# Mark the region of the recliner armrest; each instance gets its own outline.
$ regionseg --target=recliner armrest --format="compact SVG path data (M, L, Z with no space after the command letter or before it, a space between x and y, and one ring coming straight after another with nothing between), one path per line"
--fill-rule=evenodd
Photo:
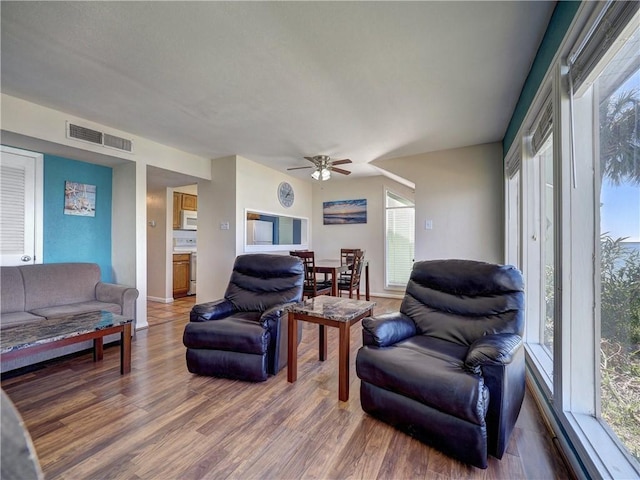
M465 360L465 366L472 372L479 374L481 366L492 365L505 365L511 363L514 355L522 346L523 342L522 337L516 334L507 333L483 336L474 342L470 347Z
M399 312L393 312L373 317L369 317L362 320L363 345L372 345L380 347L385 347L406 339L417 334L416 326L413 320L409 317Z
M276 305L264 311L261 316L260 319L261 324L264 326L271 322L280 318L287 312L289 308L298 302L290 302L288 303Z
M234 304L225 299L216 300L216 301L195 305L190 312L190 322L198 322L222 319L228 317L236 311Z

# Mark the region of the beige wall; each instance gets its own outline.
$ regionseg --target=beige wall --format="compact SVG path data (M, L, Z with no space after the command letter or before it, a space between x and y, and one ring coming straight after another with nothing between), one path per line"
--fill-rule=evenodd
M245 229L244 216L247 209L261 211L274 214L303 218L307 218L311 222L313 200L312 187L310 183L275 170L242 157L237 157L237 209L236 214L237 236L236 251L237 255L244 253ZM294 190L294 204L289 208L283 207L279 202L277 194L279 185L283 180L290 183Z
M340 248L361 248L366 250L365 258L369 260L371 294L377 295L397 295L398 291L384 290L384 265L385 189L389 189L409 199L414 199L413 190L401 184L382 176L334 180L313 183L313 221L312 247L316 254L316 258L339 259ZM323 225L322 202L340 200L354 200L357 199L367 199L367 223L350 225Z
M172 298L172 291L167 291L170 285L167 281L169 270L167 259L170 255L169 250L173 247L167 234L168 230L172 232L173 225L171 216L172 210L172 190L165 188L147 191L147 239L148 257L147 268L147 280L148 298L159 301L166 302ZM155 222L155 226L151 226L148 222Z
M215 300L222 297L227 286L235 257L244 253L245 224L244 219L246 209L258 210L276 214L296 216L311 219L312 207L312 188L310 183L289 176L240 156L231 156L212 161L212 181L198 183L198 276L197 299L199 303ZM287 209L281 206L277 198L277 186L285 180L291 183L295 192L294 206ZM221 224L229 222L229 230L221 230Z
M210 160L113 128L1 93L2 132L13 139L11 145L20 148L32 149L31 139L37 139L39 145L59 145L81 152L78 159L82 160L86 152L86 162L95 155L125 160L113 168L112 262L114 281L134 286L140 291L137 303L137 328L146 327L147 277L147 228L146 167L150 165L204 179L211 179L211 164ZM129 153L67 138L65 128L67 121L133 140L134 152ZM41 153L51 153L45 150Z
M493 262L502 262L504 258L503 249L503 178L502 147L500 143L492 143L389 160L373 162L377 166L415 182L416 220L416 260L444 258L462 258ZM425 220L433 221L433 230L425 230Z

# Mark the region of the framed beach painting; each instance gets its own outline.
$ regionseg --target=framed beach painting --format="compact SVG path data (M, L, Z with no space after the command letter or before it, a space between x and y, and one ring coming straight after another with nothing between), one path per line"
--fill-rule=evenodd
M367 223L367 199L358 199L356 200L344 200L323 202L323 222L325 225L340 224L356 224Z
M65 181L64 214L68 215L85 216L95 217L96 193L96 185L91 185L68 181Z

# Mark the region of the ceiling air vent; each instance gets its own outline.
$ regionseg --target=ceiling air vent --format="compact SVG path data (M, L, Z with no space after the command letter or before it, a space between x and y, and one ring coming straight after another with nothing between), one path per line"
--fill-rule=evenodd
M68 137L77 139L97 144L102 144L103 134L101 132L84 127L68 123Z
M104 146L118 149L130 152L132 151L132 141L130 140L119 137L105 133L104 136Z
M67 137L94 144L101 145L105 147L116 149L131 153L133 152L133 144L132 140L120 137L67 122Z

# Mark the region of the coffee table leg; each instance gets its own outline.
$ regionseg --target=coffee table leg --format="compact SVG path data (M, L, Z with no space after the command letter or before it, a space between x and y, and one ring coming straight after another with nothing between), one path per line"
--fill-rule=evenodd
M131 369L131 323L127 323L123 325L123 329L121 333L121 374L125 374L130 373Z
M348 401L349 397L349 361L350 339L350 324L347 322L341 322L339 326L339 401Z
M319 327L319 361L325 361L327 357L327 326L320 324Z
M288 382L292 383L297 380L297 349L298 323L293 312L288 312L288 355L287 376Z
M100 338L95 338L93 341L93 358L94 362L103 360L103 337L98 337Z

